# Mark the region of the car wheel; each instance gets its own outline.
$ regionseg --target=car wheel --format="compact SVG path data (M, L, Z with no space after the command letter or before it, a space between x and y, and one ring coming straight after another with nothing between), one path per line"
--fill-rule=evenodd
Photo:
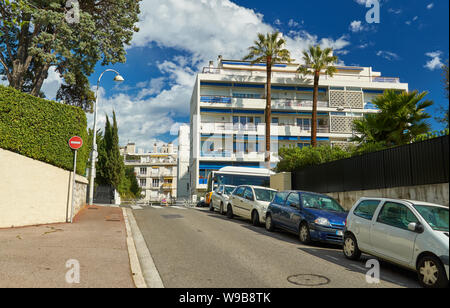
M272 218L270 214L268 215L267 215L265 223L266 230L267 230L271 232L275 231L274 230L274 226Z
M358 247L357 242L355 238L352 234L348 234L344 236L343 251L344 254L347 259L353 260L357 260L361 257L361 252Z
M446 274L445 269L442 265L439 259L433 256L429 255L430 256L425 256L420 259L417 269L419 282L422 287L427 288L444 288L448 286L448 282Z
M229 204L228 203L227 210L227 216L230 220L231 219L234 217L232 209L232 206Z
M310 244L311 242L310 232L307 223L303 223L300 225L299 232L299 237L300 241L304 244Z
M252 217L252 223L254 226L258 226L260 225L260 221L258 212L255 210L254 212L253 210Z
M223 202L221 202L220 207L220 214L223 215L225 214L223 206Z

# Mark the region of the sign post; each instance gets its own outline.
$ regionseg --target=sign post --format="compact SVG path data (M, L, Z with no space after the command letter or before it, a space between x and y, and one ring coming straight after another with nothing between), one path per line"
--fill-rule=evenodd
M83 141L81 137L75 136L76 137L72 137L69 141L69 147L74 150L74 168L72 180L71 209L70 219L70 223L73 223L74 205L75 195L74 197L75 189L75 179L76 175L77 159L77 150L81 148L83 144Z

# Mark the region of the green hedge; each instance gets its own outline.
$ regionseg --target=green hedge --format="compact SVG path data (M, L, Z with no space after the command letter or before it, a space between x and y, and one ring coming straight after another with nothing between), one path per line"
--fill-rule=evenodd
M81 137L85 144L78 152L77 167L77 173L84 176L89 155L89 149L87 145L87 121L85 113L82 109L35 97L21 92L9 87L0 86L0 147L7 150L68 170L73 170L73 152L68 145L68 141L71 137L76 135Z

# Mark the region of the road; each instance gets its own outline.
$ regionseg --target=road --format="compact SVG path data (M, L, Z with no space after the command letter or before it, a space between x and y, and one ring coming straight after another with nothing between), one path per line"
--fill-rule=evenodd
M266 231L264 227L253 227L249 221L238 218L231 220L217 213L212 213L207 209L168 208L150 207L140 208L134 206L133 213L146 242L165 287L170 288L275 288L310 287L352 288L418 288L416 274L381 261L381 278L379 284L370 284L366 282L366 274L369 269L365 267L369 257L364 255L361 261L350 261L344 257L340 247L325 244L303 245L298 241L297 236L280 231L272 232Z

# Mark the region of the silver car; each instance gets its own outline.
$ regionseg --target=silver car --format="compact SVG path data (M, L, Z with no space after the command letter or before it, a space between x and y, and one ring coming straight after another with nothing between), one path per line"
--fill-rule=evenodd
M221 185L216 189L214 190L212 195L211 198L210 207L210 211L218 210L223 216L226 212L225 210L228 203L230 197L234 190L235 190L236 186L228 185Z

